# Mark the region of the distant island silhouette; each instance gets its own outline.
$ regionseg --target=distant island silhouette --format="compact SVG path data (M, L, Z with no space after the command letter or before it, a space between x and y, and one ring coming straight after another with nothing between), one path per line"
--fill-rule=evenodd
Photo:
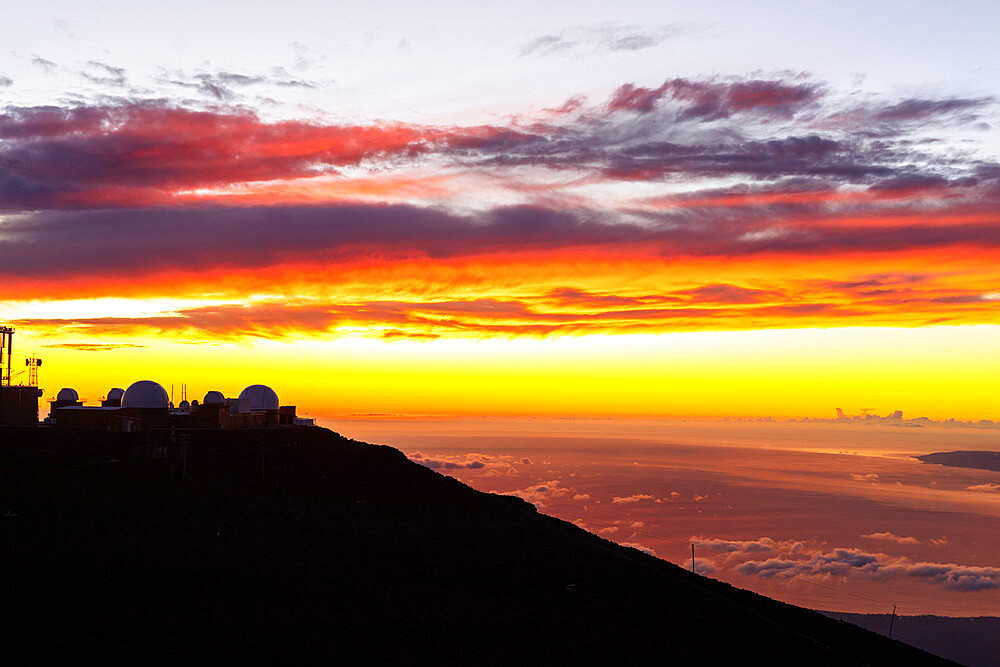
M620 546L538 511L520 498L482 493L409 460L396 449L353 441L323 428L173 429L124 432L5 426L0 427L0 528L3 532L3 656L9 664L78 660L82 658L162 664L237 660L396 664L542 664L647 662L701 664L920 665L950 664L920 650L856 626L702 577L634 549Z
M946 466L978 469L990 471L1000 471L1000 451L953 451L951 452L939 452L914 457L923 462Z

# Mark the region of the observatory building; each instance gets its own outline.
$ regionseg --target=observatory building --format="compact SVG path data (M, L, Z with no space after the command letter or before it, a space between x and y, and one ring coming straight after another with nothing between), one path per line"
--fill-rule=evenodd
M38 420L38 398L42 392L35 386L12 386L0 385L0 425L29 426L37 425Z
M296 417L296 406L282 406L275 391L266 385L257 384L246 387L237 398L226 398L220 391L209 391L201 402L183 400L175 409L164 386L150 380L141 380L132 384L125 390L113 387L99 406L84 406L76 391L70 388L62 388L50 405L50 420L56 427L121 432L170 428L234 429L313 425L313 419Z

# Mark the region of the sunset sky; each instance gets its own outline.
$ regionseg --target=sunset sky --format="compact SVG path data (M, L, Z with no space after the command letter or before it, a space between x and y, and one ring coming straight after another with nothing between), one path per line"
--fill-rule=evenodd
M203 4L183 1L167 4L36 2L6 13L0 31L0 321L16 327L16 355L39 354L46 395L70 385L91 401L138 378L235 395L244 385L264 381L307 414L334 416L356 413L554 416L832 416L835 407L941 418L1000 419L1000 134L998 127L997 3L852 3L824 8L798 3L563 3L365 3L347 8L320 2Z
M63 1L24 3L0 18L0 324L16 327L13 383L27 382L23 357L39 355L43 415L60 387L74 387L90 406L111 390L147 378L196 400L212 389L234 397L248 384L265 383L302 414L350 437L397 446L412 460L486 491L513 494L599 535L684 564L696 542L700 572L795 604L843 611L994 615L1000 606L1000 472L921 464L915 455L958 449L1000 450L1000 426L783 423L794 418L903 411L905 418L1000 420L1000 2L525 2L260 2L83 3ZM713 420L767 415L779 423Z

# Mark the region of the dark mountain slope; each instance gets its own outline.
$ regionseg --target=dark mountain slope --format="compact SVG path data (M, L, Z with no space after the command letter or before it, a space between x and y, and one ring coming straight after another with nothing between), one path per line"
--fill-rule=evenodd
M950 658L970 667L988 667L997 665L1000 660L1000 617L949 617L921 615L896 617L893 623L893 635L910 644ZM850 622L877 632L885 632L890 625L890 616L885 614L859 614L832 612L822 612L829 616Z
M18 660L68 660L96 654L105 659L171 663L241 659L400 663L557 664L603 660L827 664L942 664L933 656L849 624L703 578L635 550L619 546L536 511L520 499L482 493L407 460L398 450L350 441L323 429L282 429L146 435L0 428L0 527L4 532L3 652Z

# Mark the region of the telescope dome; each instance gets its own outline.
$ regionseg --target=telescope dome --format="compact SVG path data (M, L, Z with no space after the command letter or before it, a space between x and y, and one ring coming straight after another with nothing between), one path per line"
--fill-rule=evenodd
M129 408L169 408L169 398L165 389L159 384L153 381L143 380L134 383L124 392L121 406Z
M78 393L72 388L61 388L56 397L56 400L61 401L78 401L79 397Z
M212 405L216 405L224 403L225 399L223 394L218 391L210 391L206 393L203 399L203 404Z
M249 409L252 411L265 410L279 410L279 400L277 394L270 387L263 385L257 384L246 387L240 394L239 398L241 402L245 400L249 402Z

